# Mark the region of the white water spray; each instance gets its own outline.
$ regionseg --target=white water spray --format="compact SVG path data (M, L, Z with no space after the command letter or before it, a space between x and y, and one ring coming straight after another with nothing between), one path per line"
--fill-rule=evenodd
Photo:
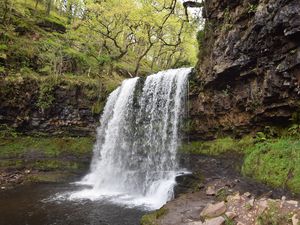
M172 198L173 194L173 188L175 184L175 178L179 171L176 156L177 148L180 142L179 132L180 122L184 115L184 105L186 97L187 87L187 77L191 70L187 68L163 71L147 77L145 81L140 78L133 78L124 81L121 86L111 93L106 104L101 120L101 125L97 131L97 141L94 148L94 155L92 160L90 173L83 178L80 184L90 185L91 189L87 189L71 194L70 199L85 198L93 199L106 198L121 203L132 205L144 205L153 209L161 207L164 203Z

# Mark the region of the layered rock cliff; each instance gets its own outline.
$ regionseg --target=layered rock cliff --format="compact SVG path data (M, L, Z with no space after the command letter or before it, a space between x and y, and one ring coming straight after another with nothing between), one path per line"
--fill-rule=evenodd
M300 103L300 0L294 0L207 0L204 5L203 14L206 19L205 32L200 50L198 63L190 83L190 100L189 109L190 119L188 128L191 138L200 139L206 139L213 138L219 134L232 134L238 136L248 132L257 130L269 125L273 126L287 126L299 111Z
M93 80L81 81L78 79L73 81L69 79L63 79L54 80L51 78L16 77L10 78L1 78L0 85L0 130L9 127L13 127L16 131L27 134L34 133L38 134L43 133L47 135L87 136L92 135L96 132L96 128L99 123L99 116L104 105L107 94L107 91L103 85Z

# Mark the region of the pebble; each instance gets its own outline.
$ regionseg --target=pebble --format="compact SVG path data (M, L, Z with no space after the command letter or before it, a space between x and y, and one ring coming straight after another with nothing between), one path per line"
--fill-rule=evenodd
M208 186L207 190L206 191L206 195L212 196L216 194L216 192L215 187L211 186Z

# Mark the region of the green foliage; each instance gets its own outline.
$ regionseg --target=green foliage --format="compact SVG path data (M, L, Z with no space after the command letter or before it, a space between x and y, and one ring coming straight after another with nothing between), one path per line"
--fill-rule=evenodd
M263 142L267 140L267 138L265 134L266 133L261 132L257 132L255 137L255 141L258 142Z
M291 135L299 135L300 133L300 124L294 124L288 129L288 133Z
M176 9L171 13L165 5L171 3L160 0L148 1L125 0L121 1L112 0L106 1L96 1L62 0L54 1L49 5L51 1L25 0L15 0L0 2L0 17L3 21L0 25L0 60L5 61L0 67L0 73L8 71L12 73L18 72L23 68L28 68L41 75L56 75L69 74L96 77L99 73L109 75L114 71L127 71L127 75L146 74L158 70L185 65L193 65L196 60L196 54L195 41L193 35L197 26L195 21L185 22L184 8L179 2L175 5Z
M225 215L224 214L225 218L225 225L235 225L236 224L234 220L230 218Z
M39 88L39 94L37 102L37 106L43 110L47 109L51 106L55 99L54 95L53 95L55 84L52 79L48 79L46 82L42 82L42 83ZM47 82L48 81L50 82Z
M5 124L0 124L0 138L7 138L12 137L16 138L18 136L18 132L13 128Z
M0 158L22 158L28 153L32 152L38 154L42 154L46 157L57 157L62 156L66 154L69 154L80 157L80 156L88 154L91 152L93 144L93 139L89 138L72 138L70 137L66 138L62 138L52 137L54 138L46 137L24 137L20 136L15 138L1 138L0 153Z
M205 37L205 31L203 28L201 31L200 29L197 33L197 34L196 38L200 49L202 47Z
M105 102L103 101L97 101L92 107L92 113L95 114L99 114L103 111L105 104Z
M230 193L227 187L225 187L217 191L216 196L219 202L220 201L226 201L227 197Z
M236 140L229 137L216 139L217 140L202 142L196 141L185 144L184 144L180 147L179 151L186 153L200 154L209 155L214 155L216 156L221 154L234 152L237 153L243 154L244 150L249 146L253 144L253 140L254 139L249 136L245 136L244 138L240 140Z
M184 153L200 154L218 156L223 154L232 153L238 154L244 156L244 161L242 167L242 173L246 176L248 176L274 187L286 188L297 194L300 194L300 143L298 134L285 136L286 132L282 131L282 136L274 127L266 127L263 132L258 132L254 139L250 136L246 136L239 140L233 139L229 137L216 139L216 140L203 142L197 141L185 143L180 147L179 151ZM292 126L289 131L293 130L295 126Z
M251 14L256 12L258 6L259 5L255 4L248 3L248 13Z
M296 138L281 137L283 138L266 140L263 142L259 142L253 145L246 149L246 155L242 169L243 174L254 178L258 180L271 185L275 187L288 188L296 193L300 193L300 141Z

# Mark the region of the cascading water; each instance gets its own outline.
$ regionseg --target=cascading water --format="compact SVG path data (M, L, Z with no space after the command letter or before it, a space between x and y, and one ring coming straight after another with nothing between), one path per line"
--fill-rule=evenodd
M191 70L190 68L184 68L180 69L173 69L157 73L149 76L144 80L140 78L133 78L124 81L121 86L111 93L106 104L101 120L101 125L97 131L97 141L94 148L94 155L92 160L90 173L84 177L80 183L90 185L92 188L71 194L70 198L86 198L95 199L103 197L109 197L119 202L137 205L144 205L153 208L159 208L168 200L172 198L176 175L178 174L179 170L176 158L176 153L180 140L178 133L181 121L184 115L184 106L187 89L187 77Z

